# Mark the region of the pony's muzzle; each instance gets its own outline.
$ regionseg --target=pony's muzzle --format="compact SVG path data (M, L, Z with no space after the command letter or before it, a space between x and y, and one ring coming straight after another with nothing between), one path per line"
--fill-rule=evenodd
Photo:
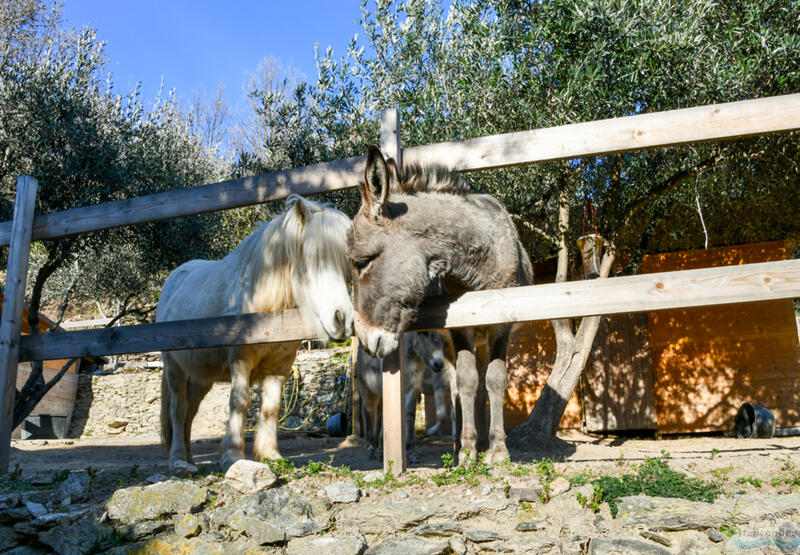
M353 334L353 318L351 312L341 308L335 310L332 320L330 328L326 327L326 331L331 339L335 341L342 341Z

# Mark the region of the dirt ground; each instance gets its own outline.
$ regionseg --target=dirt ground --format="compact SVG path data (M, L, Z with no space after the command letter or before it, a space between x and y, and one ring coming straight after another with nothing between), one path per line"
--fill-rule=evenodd
M648 457L658 457L668 452L673 467L700 478L720 478L720 473L735 489L738 478L757 478L765 482L761 491L770 491L770 482L787 473L800 472L800 437L787 437L762 440L729 438L720 436L654 440L650 439L602 438L574 434L563 437L559 447L525 451L512 451L512 462L529 462L546 457L552 458L557 464L558 472L567 475L582 472L618 474ZM135 465L140 475L167 471L167 453L152 440L119 439L81 439L77 440L40 440L12 442L11 466L18 464L23 476L60 471L64 469L79 470L89 467L108 472L127 472ZM347 465L353 470L368 471L382 468L382 461L368 458L366 448L358 442L345 438L298 436L281 437L279 444L283 456L301 467L310 460L329 462L336 466ZM442 466L441 455L452 452L451 444L445 435L433 438L421 438L416 452L420 462L409 465L413 472L425 472ZM218 470L220 438L203 438L193 442L194 463L208 470ZM776 491L784 491L778 485Z

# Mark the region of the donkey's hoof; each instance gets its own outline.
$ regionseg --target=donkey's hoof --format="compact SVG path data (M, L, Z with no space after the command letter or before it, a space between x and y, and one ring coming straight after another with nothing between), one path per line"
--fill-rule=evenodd
M194 465L187 462L183 460L177 460L170 463L170 473L174 476L184 477L190 475L196 474L198 472L198 468Z
M505 445L500 445L495 447L487 451L485 460L489 464L496 464L504 462L510 459L510 455Z

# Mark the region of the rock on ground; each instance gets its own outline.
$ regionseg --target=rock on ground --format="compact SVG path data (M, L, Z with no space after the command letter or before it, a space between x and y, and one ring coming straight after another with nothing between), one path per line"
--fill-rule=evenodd
M359 487L353 482L341 481L339 482L335 482L325 487L325 492L329 500L333 503L352 503L358 501L360 494Z
M321 531L324 527L314 519L316 510L309 502L293 493L288 488L282 487L248 495L213 512L211 516L211 523L220 528L226 527L250 538L258 545L285 542L288 538L305 536Z
M277 481L277 477L273 472L268 465L258 462L244 459L240 459L233 464L228 470L225 475L226 482L239 492L247 494L262 490L271 486Z
M114 492L107 504L108 518L127 524L133 524L171 514L194 512L207 502L208 494L207 489L188 480L177 480L173 479L148 486L139 486L120 489Z
M288 543L286 553L289 555L359 555L367 548L366 544L363 540L353 537L347 537L343 538L337 537L326 536L324 537L309 537L293 539Z

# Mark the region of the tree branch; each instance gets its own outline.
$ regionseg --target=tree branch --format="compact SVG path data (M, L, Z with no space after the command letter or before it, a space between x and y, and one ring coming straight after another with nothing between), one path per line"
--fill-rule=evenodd
M517 214L511 214L512 218L517 222L524 226L525 228L551 242L554 246L558 246L559 242L557 237L551 234L545 230L535 226L529 222L521 216Z

